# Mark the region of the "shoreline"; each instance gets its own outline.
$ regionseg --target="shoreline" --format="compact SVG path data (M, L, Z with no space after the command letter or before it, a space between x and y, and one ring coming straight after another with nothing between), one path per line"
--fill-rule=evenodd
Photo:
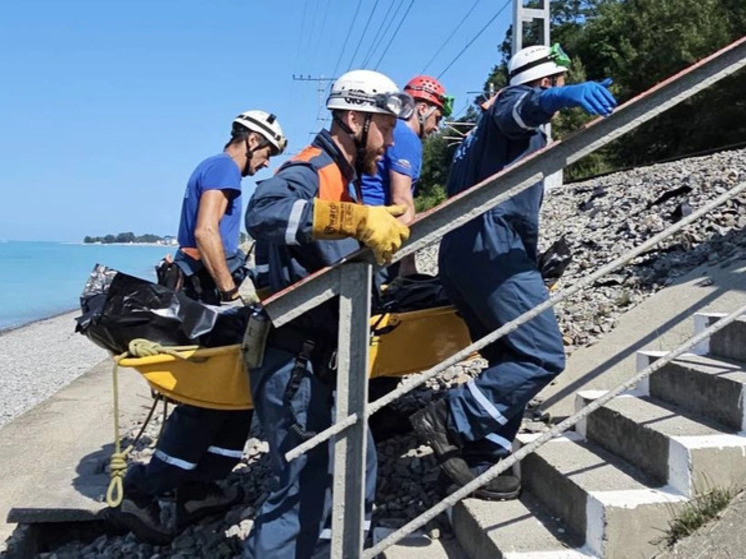
M37 323L55 319L63 316L69 314L77 313L78 314L81 312L79 308L72 308L68 310L61 311L45 317L31 320L22 324L5 327L0 327L0 337L4 336L11 333L24 328L29 327Z

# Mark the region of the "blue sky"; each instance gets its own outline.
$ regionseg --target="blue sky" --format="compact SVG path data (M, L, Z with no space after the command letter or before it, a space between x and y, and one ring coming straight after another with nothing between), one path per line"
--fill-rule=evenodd
M401 86L422 70L437 77L506 3L502 0L81 0L5 0L0 8L0 227L0 239L81 241L83 236L122 232L176 234L183 188L190 173L199 161L223 149L233 117L243 110L258 108L276 113L289 139L288 153L295 153L311 140L310 132L321 128L318 83L293 80L292 75L332 77L352 68L366 67L386 73ZM462 111L471 97L466 92L480 89L498 57L497 49L511 20L509 5L440 78L456 99L455 110ZM255 180L271 176L267 170L244 180L244 194L251 194ZM470 9L471 13L449 42L445 42ZM271 170L283 161L279 157L271 162Z

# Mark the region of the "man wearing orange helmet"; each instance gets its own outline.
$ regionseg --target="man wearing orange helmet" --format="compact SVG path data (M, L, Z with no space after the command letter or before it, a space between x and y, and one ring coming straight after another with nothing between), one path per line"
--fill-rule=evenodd
M399 218L405 225L413 221L415 213L413 197L420 174L422 158L422 141L437 129L441 119L451 114L452 98L446 96L444 86L437 80L429 76L422 75L412 78L403 89L415 100L415 111L407 121L398 121L394 131L394 145L388 149L385 156L378 164L378 173L374 176L364 176L362 183L363 202L367 205L384 205L399 204L407 207L407 212Z

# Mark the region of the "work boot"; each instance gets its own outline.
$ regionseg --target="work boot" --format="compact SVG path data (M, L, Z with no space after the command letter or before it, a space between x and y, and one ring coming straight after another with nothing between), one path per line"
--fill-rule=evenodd
M215 483L191 483L177 489L176 496L175 518L177 530L181 531L189 525L207 516L227 511L233 506L243 501L244 497L244 490L239 486L229 486L225 491Z
M417 435L422 442L430 445L433 449L441 467L456 484L461 486L465 485L476 478L462 456L461 444L458 438L458 434L448 429L448 416L449 412L446 398L442 399L427 406L410 417L410 421Z
M125 496L118 507L109 510L108 517L114 523L127 529L133 533L138 540L155 545L169 545L173 538L173 533L161 523L160 518L161 509L157 499L153 496L146 496L130 493Z
M490 501L500 501L516 499L520 496L521 490L521 480L509 470L508 470L473 492L468 496L479 499ZM451 494L458 490L461 486L453 482L449 476L444 476L448 479L440 479L439 482L444 491L446 496ZM472 471L476 478L481 473Z

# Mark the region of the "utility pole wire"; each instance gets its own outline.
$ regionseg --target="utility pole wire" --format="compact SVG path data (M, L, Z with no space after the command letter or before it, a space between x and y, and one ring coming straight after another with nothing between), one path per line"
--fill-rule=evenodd
M354 51L349 63L348 68L348 72L352 67L352 65L361 45L363 42L366 35L372 19L372 17L378 5L379 0L375 0L366 22L361 36Z
M300 56L301 46L303 40L305 27L308 4L307 2L304 2L304 7L302 17L300 30L296 50L295 62L295 66L297 69Z
M381 62L384 57L388 51L394 39L398 33L407 17L414 3L414 0L410 0L410 3L404 15L400 21L395 31L390 39L388 44L379 58L374 68L377 69Z
M483 27L456 56L437 77L439 80L445 73L461 56L492 23L511 3L511 0L507 0L503 6Z
M348 30L336 64L332 73L332 75L336 76L342 57L344 53L357 17L363 0L358 0L358 2L352 21L348 27Z
M396 17L393 15L389 19L389 14L391 13L391 9L397 4L397 0L392 0L387 11L382 20L382 23L387 21L386 29L379 33L374 45L373 43L362 63L362 67L366 67L370 61L373 54L383 40L383 38L387 33ZM394 14L397 14L403 4L404 0L398 0L398 5L394 12Z
M330 4L332 0L326 0L326 3L322 20L322 22L319 34L319 38L326 37L325 32L328 16ZM317 60L317 56L322 40L317 40L319 41L314 41L314 46L313 53L310 59L312 61Z
M466 14L457 25L441 45L435 53L423 68L421 72L423 75L427 69L440 53L446 45L453 37L473 11L477 5L482 0L475 0L471 7Z

